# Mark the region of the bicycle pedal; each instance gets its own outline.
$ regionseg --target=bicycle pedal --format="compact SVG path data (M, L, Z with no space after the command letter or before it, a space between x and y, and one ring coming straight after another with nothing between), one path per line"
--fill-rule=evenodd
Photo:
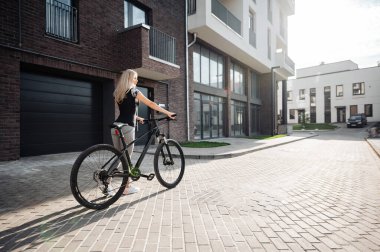
M156 174L152 173L148 175L141 174L141 177L143 177L150 181L154 179L155 175Z
M151 181L152 180L154 179L155 175L154 173L150 173L152 174L148 175L147 180Z

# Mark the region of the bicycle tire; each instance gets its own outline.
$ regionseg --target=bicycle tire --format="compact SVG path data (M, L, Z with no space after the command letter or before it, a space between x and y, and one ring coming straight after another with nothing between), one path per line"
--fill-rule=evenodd
M124 175L115 177L113 173L110 177L104 176L111 165L111 162L102 168L111 157L115 156L120 156L121 152L112 146L107 144L99 144L90 147L81 153L76 160L72 168L70 178L70 185L73 196L82 206L92 209L105 209L118 200L122 194L128 181L128 167L127 162L124 156L120 157L121 164L117 170L118 174L122 174ZM104 180L111 185L111 187L105 185ZM107 187L111 191L107 193Z
M174 139L169 139L165 142L159 144L154 155L154 171L158 181L163 186L170 189L175 187L179 184L183 177L185 169L185 160L184 155L182 149L178 143ZM171 151L169 156L168 149ZM173 160L173 162L170 161Z

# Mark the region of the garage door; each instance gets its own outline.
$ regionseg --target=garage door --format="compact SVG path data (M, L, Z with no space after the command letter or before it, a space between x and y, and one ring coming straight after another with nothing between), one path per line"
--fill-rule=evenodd
M79 151L84 149L96 143L102 142L102 102L101 85L93 83L75 80L24 72L21 75L21 140L21 156L26 156L57 153Z

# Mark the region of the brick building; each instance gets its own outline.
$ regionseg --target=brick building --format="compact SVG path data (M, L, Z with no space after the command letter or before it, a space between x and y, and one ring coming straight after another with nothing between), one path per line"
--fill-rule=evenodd
M262 134L276 134L278 125L276 113L277 101L276 83L286 87L286 79L294 74L294 64L287 54L287 16L294 14L294 0L264 0L260 1L244 0L170 0L160 1L138 0L93 1L85 0L48 0L20 1L3 1L0 10L0 160L10 160L25 156L74 151L79 151L95 143L110 142L109 125L113 120L115 112L112 95L115 83L121 71L130 68L138 71L140 90L151 99L178 114L176 122L165 126L166 133L179 141ZM139 114L146 118L153 114L149 109L139 106ZM148 125L138 128L137 135L146 132Z
M38 1L2 1L0 12L0 160L12 160L23 156L72 151L78 151L95 143L110 142L108 125L114 120L114 108L112 94L116 80L122 70L132 68L138 71L141 90L151 99L178 113L178 121L170 124L166 130L170 136L182 140L186 138L184 129L186 121L185 108L185 2L173 0L167 1L122 1L36 0ZM149 116L149 111L141 109L144 117ZM140 133L147 129L139 128Z

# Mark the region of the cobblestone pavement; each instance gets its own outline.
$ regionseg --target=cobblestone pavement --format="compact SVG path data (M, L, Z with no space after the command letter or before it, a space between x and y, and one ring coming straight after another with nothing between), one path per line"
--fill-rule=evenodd
M108 209L101 211L88 210L78 205L70 193L69 184L70 169L78 153L72 153L28 158L0 164L1 203L0 214L0 251L192 251L380 251L380 159L364 140L361 129L341 129L335 132L322 132L319 136L227 159L207 160L188 159L184 179L175 189L167 190L156 181L140 180L134 183L142 189L139 193L122 197ZM144 167L152 167L152 156L147 156Z

